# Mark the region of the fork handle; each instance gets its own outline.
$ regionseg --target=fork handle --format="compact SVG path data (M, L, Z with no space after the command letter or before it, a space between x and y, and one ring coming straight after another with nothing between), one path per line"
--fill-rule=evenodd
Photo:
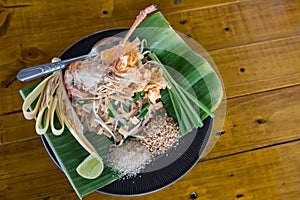
M85 59L88 55L84 55L80 56L57 62L44 64L32 67L26 68L23 69L18 72L17 77L18 80L25 82L44 76L52 73L59 70L63 69L69 64L72 62L79 60Z
M28 68L25 68L19 71L17 75L17 79L21 81L25 82L41 77L62 69L66 66L66 64L61 62L56 62L54 63L49 63L36 66Z

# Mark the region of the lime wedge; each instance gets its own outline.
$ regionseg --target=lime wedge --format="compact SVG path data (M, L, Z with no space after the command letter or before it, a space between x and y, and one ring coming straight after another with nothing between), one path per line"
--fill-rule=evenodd
M104 168L104 165L102 160L101 157L91 154L86 158L85 158L83 162L79 164L76 170L79 175L87 179L94 179L101 175L102 172Z

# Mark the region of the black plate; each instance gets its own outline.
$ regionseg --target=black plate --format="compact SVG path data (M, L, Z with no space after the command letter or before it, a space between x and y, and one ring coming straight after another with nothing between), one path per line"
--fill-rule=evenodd
M172 147L169 151L161 155L148 165L146 167L141 173L134 177L126 178L122 178L108 185L97 190L99 192L112 195L133 196L151 193L167 187L181 178L197 164L208 143L213 127L213 118L208 118L203 121L204 126L200 129L195 130L181 138L178 145L176 147ZM111 29L92 34L80 40L71 46L60 55L61 59L66 59L82 55L87 54L96 42L106 37L112 36L129 29ZM61 168L52 150L44 137L42 135L42 140L46 149L50 156L59 168Z

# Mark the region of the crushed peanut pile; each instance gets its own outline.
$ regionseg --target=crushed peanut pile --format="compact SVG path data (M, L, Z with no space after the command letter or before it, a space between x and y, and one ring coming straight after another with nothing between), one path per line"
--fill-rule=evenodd
M178 125L174 120L172 117L162 116L158 115L151 119L151 120L143 129L144 137L145 138L141 139L141 143L145 145L152 153L156 155L164 152L176 142L178 141L179 133L179 129Z

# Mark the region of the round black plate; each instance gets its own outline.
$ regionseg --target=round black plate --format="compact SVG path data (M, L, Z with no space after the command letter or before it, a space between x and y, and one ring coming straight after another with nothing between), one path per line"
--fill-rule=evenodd
M141 195L151 193L164 188L175 182L184 176L188 171L192 169L199 160L207 145L213 128L213 118L208 118L203 121L204 126L201 129L195 130L181 138L178 145L156 159L148 165L146 167L141 173L134 177L127 178L129 177L119 179L108 185L97 190L99 192L112 195L131 196ZM65 59L87 54L96 42L106 37L112 36L129 29L111 29L95 33L80 40L71 46L61 54L60 58ZM59 164L53 152L43 136L42 140L48 153L55 163L60 168Z

